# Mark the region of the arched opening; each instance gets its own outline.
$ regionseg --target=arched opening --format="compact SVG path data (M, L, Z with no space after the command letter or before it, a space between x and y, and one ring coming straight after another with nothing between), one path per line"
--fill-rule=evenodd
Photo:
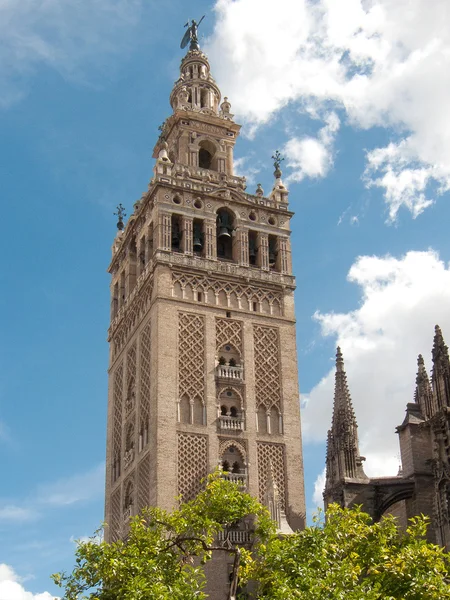
M277 260L278 254L278 241L276 236L270 235L268 237L268 250L269 266L271 270L278 270L277 266L278 262Z
M193 250L194 254L199 256L203 255L204 242L203 219L194 219L193 224Z
M249 265L257 265L257 253L258 251L257 234L255 231L249 230L248 233L249 256Z
M180 216L172 213L171 222L171 248L173 252L182 252L181 240L182 242L182 222Z
M134 495L134 487L132 481L129 481L125 487L124 502L124 518L132 516L133 507L134 501L133 497Z
M217 246L217 257L222 260L233 260L233 239L235 228L235 219L232 212L224 208L220 208L217 214L216 224Z
M216 155L217 149L214 143L211 140L205 139L199 143L199 152L198 163L200 168L208 169L217 171L217 160Z
M209 91L206 89L202 88L200 91L200 98L201 108L209 108Z
M212 160L213 156L211 155L209 151L204 148L200 148L199 153L199 167L206 169L211 169Z
M238 444L232 443L226 446L222 452L220 463L222 467L223 472L227 474L227 478L245 485L246 481L246 465L245 458Z

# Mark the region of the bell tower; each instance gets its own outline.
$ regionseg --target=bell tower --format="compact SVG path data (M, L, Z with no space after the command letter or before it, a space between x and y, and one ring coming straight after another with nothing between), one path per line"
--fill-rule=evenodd
M120 215L111 264L111 310L106 492L106 520L111 541L125 535L128 518L149 504L171 509L179 496L188 501L201 489L201 479L220 465L225 476L264 502L270 486L276 485L278 511L294 530L304 526L305 511L294 317L294 280L291 269L290 212L288 208L288 192L281 179L279 154L275 155L275 182L268 197L259 184L254 193L247 193L245 178L233 175L233 150L241 127L234 122L229 101L223 98L211 74L207 56L193 44L181 63L180 76L169 97L173 111L162 127L153 155L156 161L151 182L125 226Z

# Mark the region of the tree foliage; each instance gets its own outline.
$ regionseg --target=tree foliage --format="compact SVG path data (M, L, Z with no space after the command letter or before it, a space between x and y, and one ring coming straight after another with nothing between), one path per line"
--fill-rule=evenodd
M71 574L59 573L52 576L55 583L64 589L64 600L83 598L105 600L201 600L207 596L203 591L205 580L202 566L211 556L213 550L234 554L237 550L215 545L215 538L221 530L246 517L253 515L256 536L268 540L274 528L267 511L251 496L240 491L237 485L214 474L208 478L207 486L196 498L170 513L158 508L148 508L132 520L126 541L106 542L101 539L101 531L89 541L78 544L76 552L76 565Z
M53 576L55 582L63 588L65 600L82 598L105 600L201 600L205 598L203 565L211 556L213 550L236 553L236 549L217 545L215 540L219 532L244 518L251 518L254 524L255 542L252 552L241 549L240 581L242 585L251 582L255 598L262 600L363 600L450 600L448 555L440 548L425 541L427 520L424 516L411 519L407 532L400 532L393 517L387 516L376 524L360 509L342 509L336 505L329 507L325 521L321 514L312 526L291 535L279 536L264 507L234 484L216 474L209 477L206 487L196 498L170 513L157 508L149 508L132 520L127 540L108 543L94 538L89 542L79 544L76 551L76 566L71 574L60 573Z
M328 509L325 522L318 518L313 526L289 536L270 536L265 543L260 544L254 556L248 557L242 572L246 579L252 579L258 582L258 599L263 600L321 600L325 599L344 600L443 600L450 597L449 576L449 560L442 548L428 543L425 538L428 519L422 516L412 519L406 532L401 533L393 516L386 516L376 523L359 508L344 509L332 504Z

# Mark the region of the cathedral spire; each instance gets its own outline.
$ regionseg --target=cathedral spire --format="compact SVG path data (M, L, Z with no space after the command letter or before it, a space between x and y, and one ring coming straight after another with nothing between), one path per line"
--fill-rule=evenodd
M356 419L348 386L343 357L340 347L337 347L336 359L335 389L332 422L331 428L328 432L327 445L325 499L329 501L334 500L330 490L346 478L361 479L367 479L362 467L364 458L360 456Z
M437 406L437 410L450 405L450 362L447 345L445 343L440 327L436 324L435 331L434 342L432 352L433 367L432 378L432 385L435 399Z
M423 357L420 353L417 360L418 368L416 379L416 386L414 398L415 402L419 404L422 414L425 419L429 419L433 415L435 411L433 399L433 394L428 375L425 366Z

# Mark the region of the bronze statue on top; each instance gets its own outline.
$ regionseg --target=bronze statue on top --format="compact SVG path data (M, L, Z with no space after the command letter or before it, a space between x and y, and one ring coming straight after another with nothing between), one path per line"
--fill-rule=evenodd
M198 33L198 28L205 16L205 14L198 23L193 19L191 20L191 24L189 27L189 20L184 26L188 28L185 33L183 37L180 45L181 49L184 49L190 41L190 50L199 50Z

